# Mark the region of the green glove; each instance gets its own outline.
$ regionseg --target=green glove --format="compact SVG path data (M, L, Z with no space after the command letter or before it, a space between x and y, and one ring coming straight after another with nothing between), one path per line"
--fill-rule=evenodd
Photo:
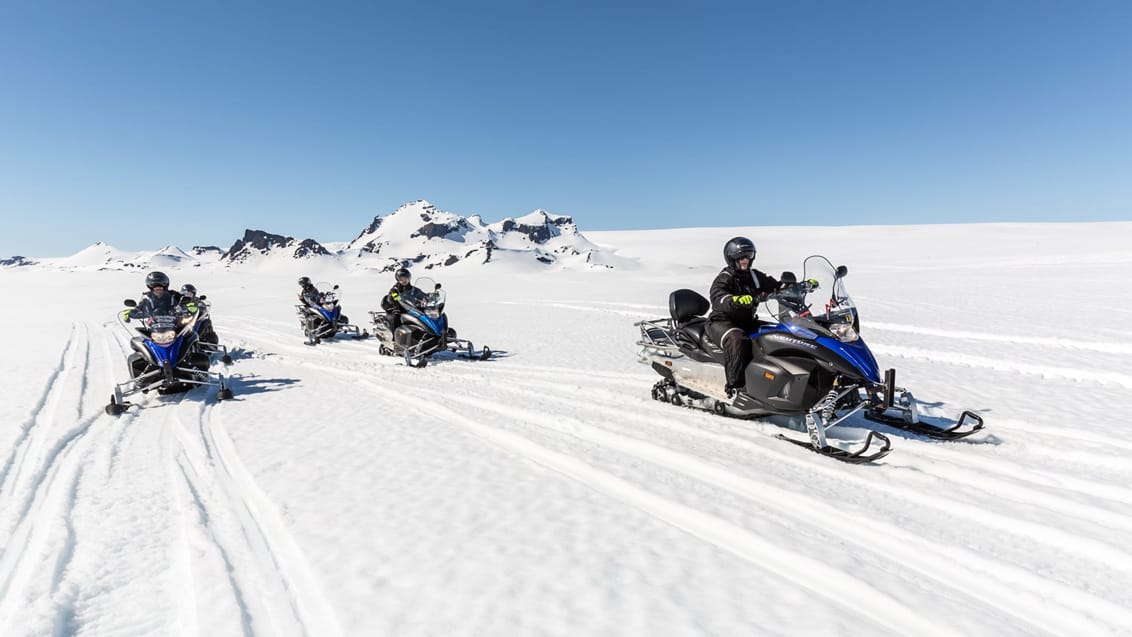
M190 313L197 313L198 307L195 302L190 302L185 305L186 310Z
M130 314L132 310L130 308L126 308L121 312L120 316L123 321L128 323L130 320Z
M816 289L819 287L819 283L817 279L812 278L807 280L807 282L811 287L812 289Z
M735 303L742 305L752 305L754 300L751 295L742 295L734 298Z
M395 292L390 293L390 298L394 301L398 301L400 297L399 293Z

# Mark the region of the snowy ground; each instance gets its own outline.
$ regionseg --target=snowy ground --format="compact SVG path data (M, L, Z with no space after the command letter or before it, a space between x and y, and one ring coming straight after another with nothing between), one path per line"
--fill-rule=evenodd
M209 295L219 335L235 350L233 401L217 404L214 390L150 399L118 419L102 413L113 383L124 379L128 335L112 319L123 298L139 295L139 273L0 270L5 297L0 413L0 635L799 635L1132 635L1132 438L1128 434L1132 409L1132 223L1116 224L744 229L761 246L756 266L775 274L818 252L850 267L848 287L862 311L863 334L880 361L939 416L976 408L988 421L987 433L956 443L927 442L890 432L895 450L876 465L848 466L771 438L775 425L725 419L653 402L648 391L658 376L637 361L635 320L663 316L671 288L705 288L719 268L719 247L739 229L588 234L641 266L613 271L534 273L471 266L434 276L449 290L449 314L461 335L510 353L486 364L447 360L419 370L379 356L374 340L303 346L292 306L301 265L262 270L171 272L175 283L191 281ZM363 273L305 272L343 285L346 313L360 323L392 281Z

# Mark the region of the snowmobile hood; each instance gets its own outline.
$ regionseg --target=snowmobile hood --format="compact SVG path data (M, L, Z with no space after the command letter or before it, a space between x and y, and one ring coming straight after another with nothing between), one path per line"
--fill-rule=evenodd
M336 320L340 312L340 307L336 305L333 311L328 311L324 308L320 307L316 308L325 320L333 324Z
M433 335L439 335L447 332L447 319L446 314L441 314L435 319L430 318L427 314L413 309L411 313L422 325L430 330Z
M159 365L164 365L167 361L170 365L174 365L179 361L181 347L184 340L182 336L178 336L174 341L165 346L160 345L147 338L144 342L153 359Z
M879 368L875 359L865 342L860 338L852 342L843 342L835 338L820 335L815 342L836 353L849 362L868 380L875 383L881 383L881 378Z

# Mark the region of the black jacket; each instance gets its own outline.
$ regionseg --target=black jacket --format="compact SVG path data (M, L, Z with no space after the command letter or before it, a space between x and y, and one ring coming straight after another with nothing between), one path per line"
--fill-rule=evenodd
M404 285L397 283L391 287L389 292L381 301L382 308L388 313L399 313L404 311L399 302L392 299L392 294L397 292L400 296L411 290L415 290L417 294L421 294L421 291L411 284Z
M302 290L299 295L299 299L305 303L308 307L316 308L321 305L322 295L318 289L315 286L311 285Z
M159 315L170 315L174 314L174 310L177 306L182 304L182 295L178 292L168 291L159 298L151 291L143 294L136 307L132 309L129 315L132 318L141 318Z
M757 323L755 310L759 302L765 299L765 295L775 291L780 284L776 279L758 270L740 271L727 267L720 272L713 282L710 291L712 312L708 320L717 321L728 321L738 326L753 329ZM733 298L750 294L754 299L753 304L744 306L735 302Z

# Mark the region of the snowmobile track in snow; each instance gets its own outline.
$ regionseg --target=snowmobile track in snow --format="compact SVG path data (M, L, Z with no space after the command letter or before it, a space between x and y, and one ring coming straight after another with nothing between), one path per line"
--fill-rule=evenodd
M45 384L44 392L22 429L0 479L0 540L4 541L0 559L0 624L26 599L25 588L38 570L51 563L51 587L54 591L74 549L71 513L75 506L77 487L83 471L83 456L88 430L102 415L88 395L87 379L92 364L90 327L84 324L74 324L58 365ZM49 531L62 521L68 531L62 547L49 547Z
M855 545L854 551L870 552L879 559L895 560L901 566L945 586L974 603L989 602L991 609L1007 613L1039 630L1053 629L1060 633L1086 627L1100 635L1110 631L1107 625L1132 625L1132 614L1118 605L1016 567L963 550L932 542L895 526L860 516L848 515L795 492L777 490L764 483L738 477L732 472L670 449L594 427L573 418L550 416L543 412L499 405L492 401L461 395L449 395L446 400L501 416L521 426L531 424L624 453L753 500L812 527L826 529ZM482 422L437 404L428 409L449 422L459 422L494 441L583 482L602 485L598 490L618 494L622 500L687 530L689 511L674 516L671 511L658 515L657 504L650 499L658 497L574 458L549 449L521 435L500 429L498 417ZM1023 531L1059 548L1125 571L1129 566L1129 558L1123 551L1034 524ZM311 362L287 361L354 379L375 391L393 397L415 395L426 403L432 394L404 381ZM1012 533L1019 533L1018 521L1004 517L996 523L995 513L956 503L936 503L936 507ZM698 529L708 519L733 533L729 523L703 512L694 526ZM890 487L892 493L912 500L919 494ZM749 558L750 554L726 544L721 547ZM1073 514L1092 509L1067 503ZM874 539L881 537L895 542L878 545ZM678 508L686 506L666 499L667 504ZM824 573L813 580L823 580L829 575ZM772 455L779 456L787 452L776 450ZM1105 624L1089 621L1094 616ZM533 391L529 395L547 398ZM518 383L537 386L543 383Z
M180 487L187 493L196 510L184 514L198 528L188 531L206 538L216 547L241 615L245 634L341 635L335 615L303 553L284 525L273 505L248 472L218 417L219 406L194 404L196 425L188 428L178 416L174 418L176 446L170 452Z

